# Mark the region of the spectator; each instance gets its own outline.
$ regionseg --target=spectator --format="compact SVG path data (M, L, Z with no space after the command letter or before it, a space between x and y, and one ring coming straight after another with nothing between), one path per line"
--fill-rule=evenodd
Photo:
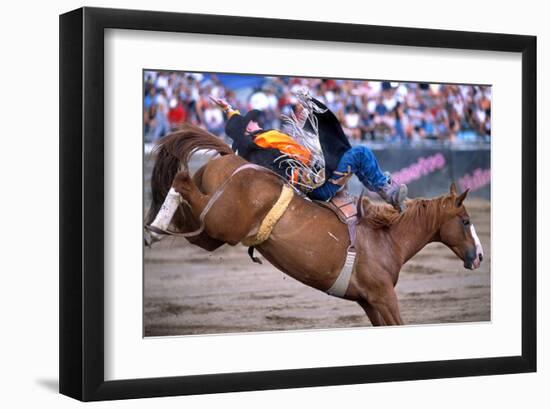
M354 105L348 105L346 108L346 113L344 116L344 121L343 125L344 131L347 135L349 137L355 140L361 140L361 135L360 128L361 118L359 113L359 109Z
M172 130L177 129L181 124L185 122L187 118L187 114L180 99L176 97L172 97L170 101L170 106L168 114L168 119Z
M225 122L223 114L220 108L209 103L204 112L204 123L208 131L214 134L219 135L223 134L225 125Z
M146 71L144 77L144 94L143 99L145 139L152 141L177 128L185 121L199 125L220 136L224 134L224 117L218 109L210 105L209 96L224 98L239 110L259 109L264 111L266 126L276 128L280 126L281 115L289 115L297 102L292 92L306 87L312 95L326 104L340 120L345 132L355 144L363 141L388 142L399 144L490 142L491 133L491 88L486 86L350 80L279 77L242 76L238 84L250 83L255 85L240 85L234 89L226 84L227 76L210 74L158 71Z

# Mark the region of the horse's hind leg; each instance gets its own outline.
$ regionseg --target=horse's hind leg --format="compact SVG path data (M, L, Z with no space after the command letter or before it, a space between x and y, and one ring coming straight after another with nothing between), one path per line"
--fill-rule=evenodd
M194 216L198 219L208 201L209 197L203 194L199 189L187 171L180 171L175 177L172 186L189 205Z
M358 301L358 303L362 308L363 308L367 315L373 326L383 326L386 324L385 323L381 315L376 308L370 304L365 300Z

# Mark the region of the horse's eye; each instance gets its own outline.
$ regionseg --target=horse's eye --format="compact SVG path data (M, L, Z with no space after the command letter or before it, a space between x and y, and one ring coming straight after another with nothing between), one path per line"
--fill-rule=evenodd
M470 224L470 220L466 219L463 219L462 222L464 226L468 226Z

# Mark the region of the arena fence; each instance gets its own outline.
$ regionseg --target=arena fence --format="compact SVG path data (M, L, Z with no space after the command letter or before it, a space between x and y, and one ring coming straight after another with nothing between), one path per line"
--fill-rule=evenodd
M395 179L409 186L409 197L433 197L447 193L451 182L455 182L460 192L469 188L471 197L490 199L491 174L490 170L491 158L490 149L477 147L473 148L428 147L416 148L395 147L373 148L383 171L390 171ZM145 203L147 207L150 199L150 175L153 163L150 153L150 149L146 149L144 171ZM348 187L352 194L359 195L363 187L355 176L350 182ZM195 157L190 164L192 172L204 161Z
M490 199L490 188L491 176L490 169L491 158L489 149L453 148L432 148L395 148L373 149L383 169L391 172L396 181L408 184L410 197L433 197L448 192L451 181L455 181L460 192L469 188L472 196L481 198ZM351 183L350 190L354 193L358 193L362 189L360 184L355 178Z

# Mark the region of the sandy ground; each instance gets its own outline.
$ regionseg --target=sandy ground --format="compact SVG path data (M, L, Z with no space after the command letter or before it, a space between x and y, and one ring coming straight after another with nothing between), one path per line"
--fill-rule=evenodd
M276 269L266 261L262 266L251 262L243 246L224 246L211 254L182 239L169 238L145 250L144 295L144 335L151 336L225 333L240 332L371 326L368 318L356 303L336 298L304 285ZM485 258L480 269L473 271L464 269L460 260L442 244L430 244L404 266L396 287L402 316L406 324L490 321L490 262L491 258L490 225L490 202L478 199L469 201L466 205L484 248Z

